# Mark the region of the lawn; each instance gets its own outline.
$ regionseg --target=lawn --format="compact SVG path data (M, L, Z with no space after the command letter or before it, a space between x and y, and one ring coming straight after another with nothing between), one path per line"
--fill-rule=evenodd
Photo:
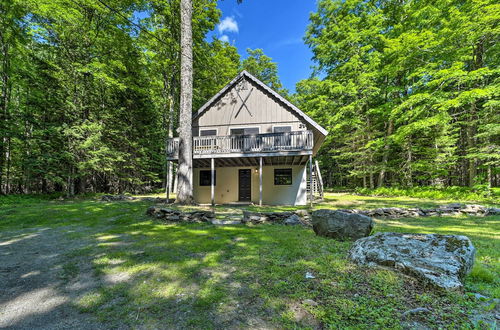
M475 267L466 280L466 294L448 294L425 287L411 279L386 270L357 267L345 258L352 243L316 237L311 229L276 225L246 226L217 226L206 224L190 224L164 225L145 216L145 209L152 204L144 201L106 203L89 199L58 201L19 197L0 200L0 251L3 261L0 265L0 280L7 285L0 289L0 327L11 326L28 328L44 326L48 328L60 326L135 328L293 328L297 327L312 328L324 327L341 328L398 328L419 325L449 328L472 326L470 320L477 310L494 309L492 305L483 306L470 294L475 292L500 299L499 279L500 275L500 217L438 217L391 220L376 220L376 231L431 232L468 235L478 250ZM392 206L427 207L446 202L405 198L364 197L342 194L328 194L326 201L316 208L368 208ZM402 318L403 312L418 307L429 308L429 315ZM241 208L216 207L218 214L237 214ZM267 207L266 210L291 209L287 207ZM315 278L305 278L308 271Z

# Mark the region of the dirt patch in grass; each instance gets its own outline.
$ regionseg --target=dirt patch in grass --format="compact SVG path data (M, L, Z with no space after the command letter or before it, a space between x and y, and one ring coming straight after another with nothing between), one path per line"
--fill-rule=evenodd
M70 328L77 329L102 329L102 324L95 319L92 315L79 313L76 309L71 306L71 301L95 285L95 280L91 275L84 283L78 282L68 283L73 279L78 277L79 265L63 254L67 251L81 247L86 244L80 240L66 240L64 231L59 228L49 228L43 227L10 232L3 232L0 241L0 252L1 256L0 275L0 328L31 329L55 329Z

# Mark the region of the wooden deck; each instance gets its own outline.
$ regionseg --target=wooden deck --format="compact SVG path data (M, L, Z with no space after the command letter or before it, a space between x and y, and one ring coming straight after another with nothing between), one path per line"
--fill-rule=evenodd
M193 137L193 159L248 157L262 157L293 156L308 155L312 154L313 146L313 132L309 130L304 131L297 131L286 133L270 133L251 135L211 136ZM167 160L178 160L179 138L174 138L167 141Z

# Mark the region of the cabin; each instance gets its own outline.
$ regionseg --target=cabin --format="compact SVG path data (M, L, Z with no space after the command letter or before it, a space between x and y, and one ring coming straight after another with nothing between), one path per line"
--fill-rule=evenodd
M305 205L323 196L323 186L318 164L313 160L328 132L291 103L247 71L243 71L199 109L192 119L193 139L193 189L195 201L200 204L210 204L253 203L261 205ZM177 161L179 141L177 137L167 141L167 157L169 161Z

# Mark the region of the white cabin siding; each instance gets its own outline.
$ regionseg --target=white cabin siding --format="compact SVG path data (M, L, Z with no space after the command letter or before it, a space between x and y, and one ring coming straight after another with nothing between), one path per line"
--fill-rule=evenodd
M218 135L230 135L230 128L239 127L259 127L261 133L271 133L274 125L292 126L292 131L305 130L306 126L305 122L261 88L246 78L243 79L247 88L238 92L238 89L242 87L242 82L240 82L230 89L216 102L212 105L199 117L193 121L193 136L199 136L199 129L218 129ZM245 103L246 106L241 107L243 102L251 90L251 93Z
M307 186L305 165L297 165L289 166L284 165L280 166L263 166L263 204L270 205L305 205L307 202L307 196L306 192ZM259 178L258 167L224 167L216 168L215 202L218 204L238 202L238 169L251 169L252 176L251 181L251 190L252 202L258 204L259 202ZM193 173L194 185L194 194L196 202L202 204L207 204L211 203L211 186L199 186L199 174L200 170L210 170L210 168L196 168ZM286 186L274 185L274 169L279 168L292 168L292 185Z

